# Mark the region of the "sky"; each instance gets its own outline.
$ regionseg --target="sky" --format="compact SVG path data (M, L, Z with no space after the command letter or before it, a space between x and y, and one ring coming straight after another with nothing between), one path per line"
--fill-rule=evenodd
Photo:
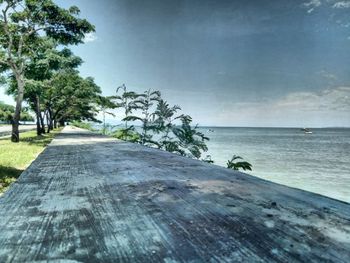
M96 82L102 89L104 95L113 95L118 86L124 84L131 90L142 92L148 89L160 90L163 96L169 103L180 105L185 113L191 115L197 124L212 126L304 127L319 127L350 126L350 1L330 0L220 0L102 0L98 1L88 0L54 1L62 6L75 5L81 9L80 16L86 18L96 26L96 32L85 37L85 44L71 47L75 54L81 56L85 62L80 69L82 76L93 76ZM0 93L0 99L11 103L11 99L2 94L3 89Z

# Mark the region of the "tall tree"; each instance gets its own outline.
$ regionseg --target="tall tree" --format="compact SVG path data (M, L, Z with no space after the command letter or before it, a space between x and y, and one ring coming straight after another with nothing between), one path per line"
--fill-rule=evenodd
M56 78L54 78L62 73L74 72L74 74L78 74L77 67L81 65L82 61L80 57L74 55L69 49L65 48L59 51L55 49L55 45L53 48L47 49L44 55L39 60L32 63L32 68L31 75L27 74L32 78L37 78L41 79L42 86L43 88L42 93L43 107L48 121L47 130L49 132L57 125L56 120L54 114L54 101L58 99L54 94L55 87L54 82ZM40 73L41 64L45 65L47 74L43 76Z
M75 6L65 9L58 6L51 0L0 0L1 11L0 20L0 69L3 71L10 70L16 80L17 88L16 106L12 124L12 134L11 139L14 143L19 141L19 132L18 128L23 99L25 86L25 74L28 63L36 52L36 48L41 45L44 38L48 37L54 39L61 45L82 43L85 34L94 31L94 27L86 20L78 17L80 10Z
M52 112L52 120L61 124L62 126L66 122L75 120L80 121L82 120L97 121L95 117L98 111L98 106L101 100L100 97L101 91L100 87L96 85L92 77L84 78L80 77L77 71L73 70L68 71L63 71L56 74L50 83L51 87L47 91L48 94L46 96L50 102L50 108Z
M12 120L13 114L15 110L15 107L11 105L6 104L0 101L0 120L1 122L5 122L10 124ZM27 121L32 121L34 120L32 116L29 114L28 109L27 107L23 108L21 114L21 118L20 120L24 122Z
M25 73L25 77L26 81L25 86L24 100L29 104L32 110L36 113L37 121L37 134L45 133L44 117L47 115L48 125L48 132L53 129L54 125L52 115L52 98L49 91L52 86L51 82L54 76L60 72L68 70L76 69L82 62L81 58L74 55L69 49L65 48L58 50L56 42L48 38L37 48L36 52L28 64ZM17 96L17 84L15 79L11 78L11 84L6 91L10 95Z

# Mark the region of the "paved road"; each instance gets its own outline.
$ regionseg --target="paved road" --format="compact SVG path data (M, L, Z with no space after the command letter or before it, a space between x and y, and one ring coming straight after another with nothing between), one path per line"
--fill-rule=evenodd
M2 136L11 135L12 127L11 125L3 125L5 126L0 126L0 136ZM36 129L36 125L21 125L19 126L20 132L22 132Z
M345 203L307 192L293 189L272 183L247 175L161 151L115 140L78 129L66 128L32 164L0 199L0 262L44 262L48 261L61 262L350 262L350 205Z

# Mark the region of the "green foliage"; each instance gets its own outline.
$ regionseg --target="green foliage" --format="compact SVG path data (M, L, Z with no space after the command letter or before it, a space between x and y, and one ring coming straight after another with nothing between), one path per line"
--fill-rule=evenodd
M124 140L135 143L140 141L140 134L138 133L134 130L134 126L130 126L126 129L124 128L118 129L115 133L114 131L113 137L123 140Z
M48 133L59 122L78 120L91 120L96 121L95 116L98 111L111 104L107 98L100 96L101 90L94 82L91 77L85 79L79 76L79 72L75 69L81 64L81 59L73 54L69 49L65 48L61 50L56 49L57 44L47 38L43 43L44 45L38 48L36 53L31 61L28 65L25 75L26 79L24 99L27 101L31 108L35 113L41 127L37 130L39 135L44 129L44 119L48 119ZM7 93L17 96L17 88L15 79L13 79Z
M82 64L82 59L79 57L74 55L68 48L64 48L59 51L57 42L53 41L49 38L45 38L41 40L41 44L36 50L35 54L33 54L31 59L27 65L25 75L27 82L31 80L37 81L41 81L50 80L56 72L64 70L75 69Z
M5 104L2 102L0 102L0 121L5 122L10 124L12 119L12 116L14 111L14 107L10 105Z
M2 22L0 28L0 33L5 36L0 40L0 45L8 47L9 44L12 44L10 52L19 53L29 56L35 49L35 45L40 44L41 37L46 36L64 45L82 43L85 34L94 31L94 27L87 20L79 18L79 9L75 6L68 9L61 8L50 0L3 0L2 3Z
M79 128L86 129L92 131L97 131L97 130L93 128L92 124L87 122L74 121L70 124L72 125Z
M20 116L20 121L25 122L29 122L27 121L31 122L35 120L34 119L32 115L30 115L28 111L30 110L27 108L23 108Z
M111 112L107 110L109 109L113 109L117 107L117 105L112 101L113 97L112 96L108 97L98 96L98 100L97 101L98 105L98 109L101 113L102 110L103 118L103 128L101 129L101 133L104 135L112 135L113 133L113 126L106 124L106 114L113 116L116 116Z
M198 125L192 125L192 120L191 116L183 114L178 114L181 109L178 105L171 106L162 98L160 92L148 90L141 94L128 91L125 85L123 85L117 89L117 96L113 97L115 105L119 108L123 109L124 113L122 120L124 123L124 128L118 130L112 135L116 138L158 148L170 152L193 158L200 159L203 152L208 150L206 143L210 139L198 130ZM234 155L228 162L227 166L231 169L237 170L241 169L246 170L251 170L252 165L248 162L235 160L243 158ZM202 161L209 163L214 163L210 155L207 155ZM134 125L128 125L129 122L141 124L138 132Z
M173 128L173 132L179 140L179 145L187 156L192 157L199 159L201 156L201 152L204 151L204 152L208 150L207 146L205 142L209 140L204 134L198 131L198 125L192 126L191 127L192 119L189 115L181 116L181 126Z
M144 145L155 145L158 143L153 140L153 135L152 131L156 128L153 123L154 117L153 118L152 108L155 104L161 100L161 94L159 91L155 91L147 90L143 94L139 94L134 103L137 109L141 111L141 117L129 116L129 121L135 121L137 120L141 122L142 131L140 135L140 143Z
M230 161L229 159L227 162L227 168L229 169L236 170L243 169L245 171L247 170L252 171L252 165L249 163L245 161L235 161L238 160L243 160L243 158L239 156L233 155L233 156Z
M212 164L214 163L214 160L212 160L211 155L207 155L203 160L202 158L202 161Z
M181 119L184 115L175 115L181 108L177 105L170 107L166 100L160 99L158 102L155 112L152 114L154 119L153 124L153 129L155 133L161 136L158 142L159 148L171 152L176 152L181 154L185 153L179 147L179 142L174 137L175 122Z
M18 127L23 99L28 88L30 89L26 96L36 99L35 105L37 117L43 119L40 112L39 98L42 94L43 83L34 83L37 81L42 81L50 78L51 70L57 68L58 63L54 58L59 57L70 56L69 52L66 48L61 51L54 50L59 45L77 44L83 42L85 34L94 31L94 27L86 20L79 17L79 9L74 6L67 9L62 8L57 5L51 0L1 0L0 33L0 72L10 71L13 77L14 88L13 93L16 97L16 109L12 121L13 123L12 140L17 143L19 139ZM78 59L70 62L70 67L81 63L81 60ZM52 119L52 114L50 110L44 114L48 118ZM32 85L25 85L30 81ZM52 126L52 121L48 126Z
M203 151L208 151L205 142L210 139L198 131L198 126L192 126L192 119L190 116L176 113L182 109L178 106L170 106L166 101L162 99L159 91L154 91L148 90L141 94L127 91L126 86L124 85L117 89L117 93L115 97L115 103L119 108L123 108L125 114L122 120L125 126L117 131L114 136L120 139L139 143L145 145L162 149L170 152L177 153L181 155L199 159ZM134 125L129 126L129 122L140 124L140 132L136 130ZM122 92L119 96L118 92Z
M104 135L113 136L115 133L115 126L108 124L107 125L104 121L102 128L98 130L98 132Z
M135 116L131 116L132 112L138 108L134 101L138 98L138 94L134 92L127 91L127 89L125 85L124 84L116 89L116 96L114 96L110 97L115 101L113 101L116 108L121 108L124 112L124 117L122 120L124 123L124 128L121 129L116 133L114 135L116 138L128 141L136 142L135 139L136 137L138 142L139 136L135 130L134 126L133 125L129 126L128 123L130 120L134 120Z
M12 122L13 115L15 110L15 107L11 105L4 104L4 103L0 101L0 122L5 122L9 124ZM27 108L23 108L22 110L21 117L20 121L26 122L27 121L32 121L34 120L32 116L29 113Z

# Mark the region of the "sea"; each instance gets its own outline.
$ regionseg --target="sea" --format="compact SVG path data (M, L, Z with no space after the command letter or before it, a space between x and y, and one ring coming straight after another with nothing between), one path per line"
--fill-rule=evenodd
M199 129L211 140L207 143L209 150L203 155L210 155L217 165L226 166L227 160L231 158L233 154L241 156L246 161L252 164L252 171L246 171L251 175L284 185L309 191L350 203L350 128L329 128L311 129L313 134L306 134L298 128L244 128L222 127L207 127Z

